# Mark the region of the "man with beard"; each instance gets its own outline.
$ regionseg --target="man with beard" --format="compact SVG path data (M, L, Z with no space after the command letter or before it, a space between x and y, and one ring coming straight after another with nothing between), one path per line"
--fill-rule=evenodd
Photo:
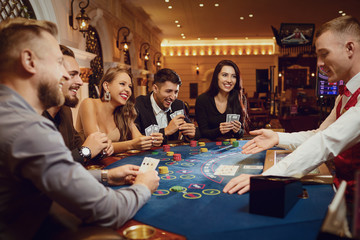
M78 104L79 100L76 93L83 84L83 82L80 76L80 69L72 50L60 44L60 48L64 56L64 66L70 77L70 79L63 84L62 91L65 98L65 102L63 106L54 106L44 111L43 116L47 118L53 122L63 137L65 144L72 152L74 160L83 164L88 160L92 159L100 153L100 155L111 155L113 152L113 148L111 142L107 137L105 133L98 132L90 134L88 138L83 141L83 140L74 128L72 114L70 107L74 107Z
M186 139L186 140L199 138L200 134L198 130L188 117L186 115L185 106L183 101L177 99L178 94L181 83L180 77L171 69L164 68L160 70L155 74L154 79L153 91L146 96L137 96L135 105L138 115L135 122L140 132L145 135L146 133L146 129L152 125L158 125L160 133L163 133L164 139L163 143L165 143L169 140L179 140L182 134Z
M15 18L0 22L0 90L0 239L32 239L49 213L49 209L53 200L78 217L86 224L95 224L99 226L118 227L133 216L145 203L156 189L159 183L159 178L156 171L139 172L128 169L123 175L118 177L124 179L128 176L136 176L134 184L128 187L115 190L108 188L101 184L80 164L74 161L70 151L65 145L62 137L52 122L41 116L43 110L64 104L62 89L63 81L69 81L70 77L63 65L63 55L60 50L56 39L57 29L55 24L45 21L40 21L29 19Z

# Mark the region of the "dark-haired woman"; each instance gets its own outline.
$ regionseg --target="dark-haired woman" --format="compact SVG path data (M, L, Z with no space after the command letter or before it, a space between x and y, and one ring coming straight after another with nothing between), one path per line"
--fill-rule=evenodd
M248 118L246 108L244 103L245 101L245 97L242 92L240 80L240 72L236 64L230 60L222 60L215 68L210 86L208 90L197 98L195 107L196 115L196 119L202 137L214 140L218 138L241 138L244 133L244 128L246 128L246 123ZM239 120L234 120L227 123L227 114L235 114L240 115Z
M84 100L80 105L76 127L77 131L85 137L94 132L98 131L106 133L113 143L114 151L116 153L122 152L133 149L143 150L147 150L154 146L160 146L163 140L162 133L154 133L150 136L143 136L138 130L134 123L136 116L136 111L134 107L135 100L131 75L127 70L119 68L110 68L105 74L100 83L100 99L95 99L89 98Z

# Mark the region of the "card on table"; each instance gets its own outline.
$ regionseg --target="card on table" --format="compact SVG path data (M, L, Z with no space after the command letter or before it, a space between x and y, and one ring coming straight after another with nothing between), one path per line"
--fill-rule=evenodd
M214 174L215 175L230 176L234 176L237 171L239 167L238 165L220 165L216 170Z
M145 172L149 170L155 170L157 166L160 161L161 160L149 157L145 157L142 162L139 170L141 172Z

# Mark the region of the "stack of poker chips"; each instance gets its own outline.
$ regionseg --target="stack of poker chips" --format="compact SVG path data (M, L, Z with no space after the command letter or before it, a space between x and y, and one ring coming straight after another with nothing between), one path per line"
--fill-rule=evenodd
M232 146L235 147L239 147L239 142L238 141L234 141L233 143L232 141Z
M198 145L201 146L205 146L206 145L205 142L198 142Z
M197 145L197 141L195 140L191 140L190 143L190 147L196 147Z
M230 145L230 142L228 141L224 141L223 144L226 145Z
M160 166L159 169L159 173L162 174L168 174L169 172L168 167L164 166Z
M217 141L216 144L217 146L221 146L222 144L222 142L221 141Z
M204 152L208 152L208 149L206 148L202 148L199 150L203 153Z
M181 154L173 154L173 160L176 161L181 161Z
M168 156L173 156L174 154L174 152L169 151L165 154Z
M233 144L233 142L238 141L234 138L231 138L230 141L231 144Z
M169 152L170 150L170 145L163 145L163 151L165 152Z

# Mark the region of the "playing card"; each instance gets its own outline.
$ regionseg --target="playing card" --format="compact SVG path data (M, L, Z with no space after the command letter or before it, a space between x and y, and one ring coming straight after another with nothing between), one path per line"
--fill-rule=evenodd
M145 157L142 162L139 170L141 172L145 172L149 170L155 170L157 166L160 161L161 160L153 158L147 157Z
M226 117L226 122L231 122L230 118L232 114L227 114Z
M214 174L215 175L230 176L234 176L239 167L238 165L220 165L216 170Z
M234 120L239 121L240 117L240 115L238 114L231 114L230 119L230 121L236 121Z
M154 125L152 125L148 126L145 130L145 134L146 136L150 136L152 132L152 126Z
M153 125L153 133L159 133L160 128L159 127L158 125Z
M184 115L184 109L179 109L181 110L177 110L176 113L175 111L176 115L182 115L180 114Z

